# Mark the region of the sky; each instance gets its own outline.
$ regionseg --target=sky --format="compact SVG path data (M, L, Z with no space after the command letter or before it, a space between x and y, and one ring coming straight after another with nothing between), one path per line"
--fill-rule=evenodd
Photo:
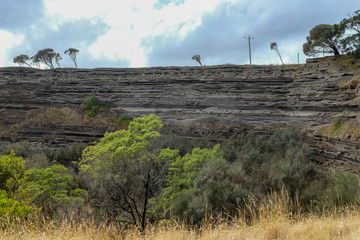
M338 23L360 8L360 0L215 0L0 0L0 67L17 66L13 61L14 57L24 53L30 57L45 48L51 48L62 56L61 67L75 67L71 58L63 53L70 47L80 50L77 60L79 68L116 67L114 68L169 66L195 66L200 65L191 58L196 54L200 55L202 63L206 65L233 64L249 64L249 44L248 37L250 37L252 64L282 64L276 52L270 49L270 42L276 42L284 63L291 64L298 62L298 53L300 63L306 62L306 57L302 52L302 46L311 29L318 24L331 24Z

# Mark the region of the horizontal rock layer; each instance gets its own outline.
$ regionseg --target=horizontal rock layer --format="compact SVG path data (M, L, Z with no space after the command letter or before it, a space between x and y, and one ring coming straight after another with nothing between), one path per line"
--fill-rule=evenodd
M0 127L4 128L0 141L17 141L28 140L49 145L61 145L76 141L90 142L99 139L109 128L89 125L64 124L38 127L23 125L16 130L16 125L26 121L37 111L51 107L67 107L74 108L81 106L90 96L97 96L102 103L109 106L109 110L115 117L124 114L135 117L153 113L159 116L167 128L185 135L204 135L212 131L227 133L252 130L259 131L268 131L280 126L294 124L311 133L324 124L328 124L345 110L356 112L358 108L355 92L339 89L339 83L351 79L355 73L337 64L334 58L308 60L307 64L299 65L265 66L248 65L244 66L232 65L193 67L170 67L99 69L73 69L43 70L17 67L7 68L0 68ZM314 137L316 142L321 142L319 153L327 159L339 159L338 154L324 143L329 140ZM356 149L351 147L350 158L357 163L359 159L351 156L356 154ZM17 134L6 134L6 129L15 129Z

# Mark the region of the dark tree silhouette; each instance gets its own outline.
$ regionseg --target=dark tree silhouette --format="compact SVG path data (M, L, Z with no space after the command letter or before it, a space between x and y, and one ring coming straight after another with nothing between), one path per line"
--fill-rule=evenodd
M71 59L72 59L74 63L76 68L78 68L76 60L78 53L79 55L79 51L78 49L70 48L68 49L63 53L69 55Z
M336 24L332 25L324 24L320 24L311 29L309 36L306 37L307 42L303 44L303 51L305 55L310 56L314 56L320 53L326 52L327 53L332 53L335 55L339 55L340 39L344 31L340 26Z
M22 54L18 56L13 59L14 64L15 63L18 63L20 65L24 64L30 67L33 67L30 65L32 64L27 62L31 60L29 56L24 54Z
M284 64L281 56L279 52L277 47L277 43L276 42L272 42L270 45L270 49L276 51L282 63L283 64Z
M36 55L32 57L33 62L39 66L40 63L42 63L49 67L51 69L55 69L53 63L54 57L57 62L59 59L58 55L53 49L49 48L44 48L46 49L39 50L37 54ZM61 60L61 57L60 58Z
M202 66L203 66L201 62L201 58L200 55L196 54L192 57L192 60L195 60L197 62Z

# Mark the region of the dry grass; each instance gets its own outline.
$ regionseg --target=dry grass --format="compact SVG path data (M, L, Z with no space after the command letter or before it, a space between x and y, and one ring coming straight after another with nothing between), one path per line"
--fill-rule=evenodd
M114 128L115 126L108 117L104 117L100 116L95 118L91 118L85 115L80 108L72 106L72 108L68 107L59 108L51 107L42 108L34 111L31 117L24 121L23 124L25 126L37 127L58 126L84 126L101 127L105 127Z
M339 83L339 87L342 89L350 90L354 89L357 94L359 92L360 84L360 73L358 72L350 79L346 81L341 82Z
M359 90L360 86L360 73L359 68L357 64L360 60L356 58L353 56L341 56L336 59L337 63L345 67L347 71L351 72L355 72L354 76L350 79L339 83L339 88L344 89L350 90L355 89L356 94Z
M54 240L73 239L85 240L92 239L116 239L139 240L147 239L154 240L163 240L167 239L174 240L219 240L224 239L249 240L312 239L323 240L340 239L348 240L355 239L360 239L360 210L344 210L340 212L336 212L321 216L313 214L309 214L306 216L298 214L294 215L289 210L291 206L287 194L282 193L278 195L274 193L271 198L256 205L251 204L244 209L253 213L254 221L246 223L242 217L231 220L223 218L208 218L200 229L190 228L182 224L174 224L170 226L162 226L148 225L144 235L139 230L134 227L125 227L119 224L111 223L96 224L92 221L75 221L71 219L60 224L46 220L11 224L6 228L0 228L0 239L9 240L29 240L33 239L41 240L50 239Z
M34 110L30 110L25 113L27 117L22 121L18 123L8 126L0 128L0 133L3 137L14 138L18 136L18 132L24 129L30 129L43 128L54 129L57 127L75 127L94 128L107 129L107 131L113 131L118 130L118 126L111 119L112 115L108 112L101 112L98 116L93 118L86 116L83 112L82 108L78 106L72 106L70 107L45 107Z
M265 218L246 226L242 221L235 221L231 224L226 223L210 224L200 229L189 229L182 225L166 227L160 227L148 226L145 236L143 235L135 228L126 229L122 228L115 224L103 224L98 226L91 222L82 222L78 223L70 221L58 225L51 222L47 222L40 224L15 224L5 230L0 230L0 239L9 240L28 240L35 239L40 240L51 239L55 240L59 239L99 239L103 240L108 239L126 239L130 240L143 239L161 240L166 239L176 240L193 239L213 240L228 239L260 240L285 239L316 239L320 240L339 239L360 239L360 212L351 212L344 215L336 215L325 217L320 217L312 216L295 220L281 217L276 219Z
M359 142L360 140L360 116L358 113L356 117L350 117L345 113L344 112L341 116L334 120L332 124L326 126L321 128L317 131L320 134L328 137L341 139L345 140L349 140L353 142Z

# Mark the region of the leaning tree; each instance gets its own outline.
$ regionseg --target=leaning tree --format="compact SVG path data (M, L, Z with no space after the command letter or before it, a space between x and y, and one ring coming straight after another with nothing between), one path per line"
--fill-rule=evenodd
M51 69L55 69L53 63L54 58L57 63L61 58L59 54L54 51L53 49L49 48L44 48L46 49L39 50L37 54L32 57L33 63L38 64L42 63L49 67Z
M309 36L306 37L307 42L303 44L303 51L305 55L310 56L314 56L320 53L331 53L335 55L340 55L339 50L340 46L340 40L342 35L344 31L340 26L336 24L332 25L326 24L320 24L311 29Z
M27 62L31 60L29 56L24 54L22 54L20 55L15 57L13 60L14 63L18 63L20 65L24 64L30 67L33 67L30 65L32 64Z
M282 63L283 64L284 64L281 56L277 47L277 43L276 42L272 42L270 45L270 49L276 51Z
M195 54L192 58L192 60L194 60L200 64L202 66L203 66L201 62L201 58L199 54Z
M76 68L78 68L76 60L78 53L79 55L79 51L78 49L70 48L68 49L63 53L69 55L71 59L72 59L74 63Z

